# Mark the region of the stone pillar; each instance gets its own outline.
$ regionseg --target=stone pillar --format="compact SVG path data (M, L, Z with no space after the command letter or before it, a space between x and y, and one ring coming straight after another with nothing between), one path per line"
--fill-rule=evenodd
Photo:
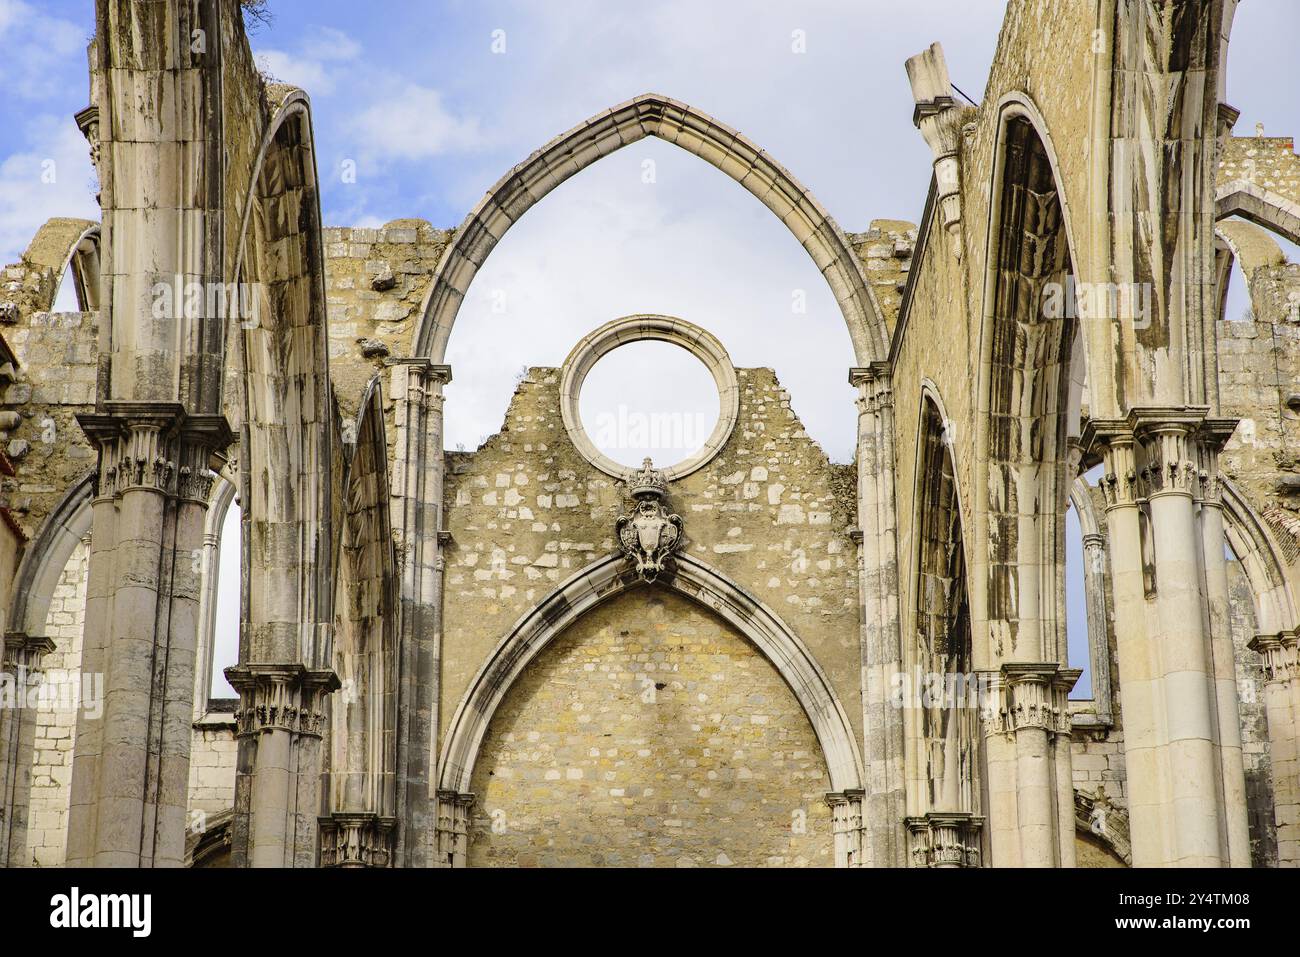
M1257 635L1249 646L1263 656L1266 682L1265 700L1274 785L1274 810L1279 866L1300 867L1300 630L1268 635Z
M387 868L393 865L393 840L396 821L392 818L384 818L372 813L336 812L320 819L321 837L321 866L344 868Z
M0 867L19 867L27 865L27 830L37 712L28 706L27 693L34 679L39 677L40 660L45 653L53 650L55 644L50 638L11 632L3 636L3 651L0 655Z
M863 799L865 791L860 789L850 789L843 792L829 792L825 799L832 812L832 827L835 862L835 867L862 867L865 863L863 854L864 844Z
M333 670L311 670L300 664L285 665L249 663L226 668L225 676L241 697L235 717L239 748L231 851L239 865L258 867L316 867L317 825L321 807L320 784L320 745L326 717L325 696L340 686Z
M437 811L435 839L435 857L432 866L460 868L467 866L468 846L468 833L470 814L476 797L472 794L439 789L437 793Z
M911 866L938 868L956 868L979 867L981 860L980 847L983 818L965 812L930 812L923 816L906 818Z
M1218 450L1231 434L1232 426L1223 431L1218 441L1201 442L1199 448L1201 459L1195 497L1200 527L1203 589L1205 614L1204 622L1210 641L1214 704L1219 743L1218 749L1225 815L1227 857L1225 863L1233 867L1251 867L1248 809L1236 671L1225 547L1226 539L1221 496L1221 481L1218 470Z
M1073 867L1073 790L1069 744L1071 730L1068 695L1080 673L1077 669L1063 669L1055 662L1038 663L1008 662L996 674L985 679L988 688L986 706L982 709L988 772L990 847L993 866Z
M402 649L399 674L398 735L398 831L395 851L398 867L432 867L442 858L433 836L442 815L430 805L438 771L434 765L438 744L442 591L441 520L444 459L443 440L443 387L451 381L451 368L422 359L404 359L392 361L392 391L395 401L396 452L391 475L395 531L400 580L398 648Z
M190 416L177 403L102 402L99 412L78 416L83 430L99 450L82 655L82 675L104 675L105 703L100 717L81 710L78 722L71 791L67 861L69 866L181 866L184 856L196 643L204 517L214 474L207 468L210 453L232 441L229 427L220 415Z
M1234 423L1209 418L1207 407L1136 408L1123 420L1093 420L1084 440L1101 448L1106 465L1107 514L1112 543L1112 568L1135 866L1222 866L1240 861L1245 805L1234 687L1230 690L1219 682L1232 679L1231 648L1215 647L1215 628L1227 633L1226 607L1213 607L1226 593L1221 520L1213 503L1206 509L1203 485L1217 482L1217 454Z
M864 866L905 866L907 859L904 740L904 713L893 698L894 676L904 673L898 597L897 528L894 479L893 412L891 375L886 362L850 370L850 383L858 389L858 519L861 531L854 536L859 545L859 563L864 752L866 759L866 786L862 812L865 820L862 855Z

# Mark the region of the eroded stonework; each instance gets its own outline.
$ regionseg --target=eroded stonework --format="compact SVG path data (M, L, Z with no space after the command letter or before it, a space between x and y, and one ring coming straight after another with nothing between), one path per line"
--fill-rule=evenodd
M960 101L937 43L903 63L913 97L897 109L929 147L933 182L915 223L880 218L846 233L804 184L740 131L664 94L643 93L563 132L506 174L454 229L402 218L372 229L324 226L308 95L257 74L236 0L98 1L87 107L76 115L99 174L102 223L52 218L0 278L0 678L44 669L101 684L100 707L0 709L0 865L406 867L485 865L1300 866L1300 274L1273 236L1300 243L1300 161L1288 136L1234 136L1225 71L1235 0L1089 5L1066 0L1010 0L981 104ZM704 349L730 416L687 470L609 467L569 422L578 399L560 368L527 368L498 431L474 451L445 451L443 417L456 407L445 352L471 281L507 230L554 187L612 151L652 135L715 165L782 221L825 278L846 324L858 424L853 464L829 462L769 368L734 369L702 317L609 317L621 336L656 327ZM256 316L155 314L158 275L252 290ZM239 553L239 661L217 661L217 557ZM1089 651L1080 662L1067 633L1066 564L1082 561ZM1250 315L1224 315L1235 263L1249 288ZM198 28L221 50L206 58L169 41ZM1064 516L1075 509L1083 554L1067 556ZM54 312L60 282L73 284L79 311ZM241 542L221 541L227 509L239 507ZM1093 696L1066 698L1086 666ZM1149 223L1180 224L1153 246ZM239 699L213 696L223 671ZM184 151L201 176L167 159Z

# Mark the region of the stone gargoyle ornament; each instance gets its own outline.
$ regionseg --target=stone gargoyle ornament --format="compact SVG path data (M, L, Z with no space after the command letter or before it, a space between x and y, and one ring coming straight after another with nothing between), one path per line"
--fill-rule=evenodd
M683 543L683 522L680 516L669 513L663 503L667 490L667 483L660 471L653 469L651 458L645 458L642 469L629 478L630 490L635 504L630 514L621 515L616 521L615 528L621 551L634 566L638 575L647 582L652 582L672 563L672 555Z

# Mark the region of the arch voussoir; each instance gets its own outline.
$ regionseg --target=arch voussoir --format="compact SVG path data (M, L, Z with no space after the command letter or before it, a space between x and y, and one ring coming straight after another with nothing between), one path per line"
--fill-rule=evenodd
M475 274L510 227L556 186L610 153L652 135L700 157L732 178L772 211L792 233L828 281L845 319L859 365L885 357L889 335L858 259L842 231L808 189L778 163L739 132L684 103L654 94L645 94L596 115L548 142L498 180L460 226L437 268L425 300L413 343L413 354L442 361L455 319Z

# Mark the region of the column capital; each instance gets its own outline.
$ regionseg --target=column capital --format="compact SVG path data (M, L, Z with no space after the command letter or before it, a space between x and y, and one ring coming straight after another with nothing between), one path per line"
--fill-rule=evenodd
M320 738L325 723L324 697L342 686L334 670L312 670L301 664L250 663L237 665L225 669L224 673L231 686L240 694L240 704L234 715L238 736L245 736L267 731L282 730Z
M905 818L905 824L910 840L910 854L913 866L958 868L980 866L980 834L985 819L967 812L941 812L933 811L924 815Z
M405 366L418 373L425 378L437 381L444 385L452 382L452 371L450 365L443 363L436 363L426 357L396 357L383 360L386 367L399 366Z
M1133 408L1122 418L1089 420L1080 443L1087 454L1100 455L1107 466L1101 486L1107 494L1107 508L1134 504L1140 499L1166 494L1190 495L1208 504L1218 505L1221 488L1217 457L1235 429L1238 419L1210 416L1209 406L1150 406Z
M369 812L336 812L318 819L321 831L321 866L345 868L387 868L392 866L396 819Z
M50 637L30 635L24 632L6 632L3 637L3 657L0 661L0 670L11 671L21 668L29 671L37 668L42 657L55 649L55 643Z
M230 446L235 437L223 414L189 414L180 403L111 400L101 403L95 412L78 414L76 418L84 433L100 453L95 492L97 496L116 496L130 488L149 489L206 505L216 476L208 466L211 452Z
M1267 681L1283 682L1296 677L1300 677L1300 629L1296 630L1257 635L1248 643L1248 647L1261 655Z
M1072 724L1067 695L1082 674L1081 669L1061 668L1056 662L1009 662L1003 664L995 679L989 682L988 695L990 700L983 703L986 735L1011 734L1023 729L1039 729L1050 733L1070 733Z

